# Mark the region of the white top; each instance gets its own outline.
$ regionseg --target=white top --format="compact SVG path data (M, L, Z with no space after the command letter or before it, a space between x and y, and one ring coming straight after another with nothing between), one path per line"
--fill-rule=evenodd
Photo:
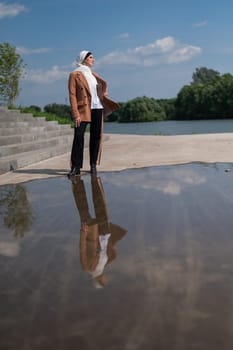
M105 235L100 235L99 238L100 248L100 252L99 261L95 269L91 274L94 278L101 275L103 273L104 269L105 266L108 260L107 252L107 248L109 237L110 239L111 234L110 233Z

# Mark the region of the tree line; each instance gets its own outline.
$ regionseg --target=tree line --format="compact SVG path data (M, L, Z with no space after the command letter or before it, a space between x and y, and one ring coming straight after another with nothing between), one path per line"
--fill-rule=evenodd
M150 98L146 96L137 97L126 102L119 102L121 108L108 117L106 121L127 122L138 122L168 120L184 120L233 118L233 76L229 73L221 75L218 71L204 67L199 67L193 72L191 83L182 87L175 98L169 99L160 99ZM7 43L0 43L0 104L11 106L20 93L19 82L24 75L25 65L20 55L16 53L16 48ZM69 105L53 103L43 107L44 112L56 115L60 118L71 119L71 110ZM24 107L24 111L28 110L31 111L41 112L41 108L37 106L33 105L28 107Z
M178 120L187 119L187 120L198 119L218 119L233 118L233 76L229 73L221 75L219 72L202 67L201 69L196 69L196 73L193 76L193 82L189 85L184 86L179 92L175 101L175 113L174 118Z

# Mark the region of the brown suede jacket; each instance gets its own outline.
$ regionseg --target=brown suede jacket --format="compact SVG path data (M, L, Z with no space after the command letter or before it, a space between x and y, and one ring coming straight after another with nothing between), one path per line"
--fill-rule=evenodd
M74 71L70 73L68 86L69 90L69 96L71 108L72 116L75 121L79 116L81 119L81 121L90 122L91 120L91 95L87 80L82 72L78 71ZM119 108L119 104L118 104L107 97L107 85L106 81L102 79L99 75L93 72L93 74L97 80L98 85L97 86L97 92L100 99L104 107L103 115L107 116Z

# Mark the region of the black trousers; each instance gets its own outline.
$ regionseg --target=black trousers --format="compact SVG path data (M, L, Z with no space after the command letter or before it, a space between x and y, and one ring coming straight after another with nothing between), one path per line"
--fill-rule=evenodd
M91 181L92 195L92 200L94 208L95 213L95 217L92 217L89 210L88 199L86 192L84 181L79 177L78 177L76 182L72 183L73 195L80 215L81 223L86 223L89 227L89 225L98 224L98 234L105 234L110 232L108 213L103 187L102 183L100 178L92 177Z
M90 135L89 149L89 153L90 165L96 165L97 160L100 146L101 135L102 129L103 109L92 109L91 112ZM81 122L79 127L74 127L74 136L71 154L71 168L75 167L82 168L83 166L84 142L84 138L86 129L88 122Z

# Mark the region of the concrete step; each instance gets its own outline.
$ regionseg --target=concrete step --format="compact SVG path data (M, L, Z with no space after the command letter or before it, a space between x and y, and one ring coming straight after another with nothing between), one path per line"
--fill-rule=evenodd
M59 124L49 124L49 122L45 122L45 123L46 124L37 126L28 124L29 125L25 127L23 126L19 126L14 124L14 127L4 127L4 128L0 126L0 136L9 135L29 134L30 133L42 133L46 131L59 130L72 130L70 125L66 124L65 125Z
M0 136L9 135L17 135L33 133L42 133L46 131L47 130L54 130L54 128L49 126L46 129L46 125L42 126L33 127L35 126L29 126L25 128L24 127L10 128L0 128Z
M0 114L0 122L3 121L7 121L11 122L18 121L31 121L37 119L44 120L45 122L45 117L35 117L28 113L23 114L21 113L13 114L15 115L10 114L8 115L4 115Z
M67 152L71 152L73 137L73 130L70 124L60 124L56 121L46 121L44 117L34 117L29 113L21 113L16 110L9 110L0 106L0 174L38 162Z
M35 132L32 130L29 132L25 134L25 133L14 134L10 135L6 135L7 131L1 135L0 136L0 146L10 145L14 145L20 143L24 143L34 141L39 141L50 139L56 137L61 137L67 135L73 135L73 129L69 128L66 128L58 130L46 130L44 127L43 130L45 132Z
M56 122L58 121L48 121L42 120L35 118L30 121L1 121L0 119L0 128L11 128L16 127L14 128L20 127L35 126L43 126L48 123L48 125L55 125L53 126L60 125Z
M27 166L31 164L37 163L43 160L51 158L71 151L71 146L68 144L64 144L62 145L58 145L54 147L52 147L31 151L24 153L9 156L0 158L0 174L1 174ZM67 159L67 169L69 169L69 159Z
M73 137L73 135L69 134L71 135L63 135L59 137L55 137L43 140L28 142L21 143L10 145L1 146L0 151L0 158L3 157L8 156L15 155L19 153L22 153L34 150L38 150L44 148L54 147L58 145L64 145L68 144L71 148Z
M12 120L16 119L27 120L33 119L35 118L32 113L26 113L22 112L19 110L10 110L3 107L0 107L0 120ZM39 117L35 117L37 118L40 118L45 120L45 117L43 116Z
M47 123L46 118L42 116L34 116L30 113L21 113L20 111L14 110L8 110L7 112L1 113L1 106L0 109L0 122L27 122L25 121L32 122L30 121L38 123L38 121ZM58 123L57 121L53 121L54 124ZM66 125L65 123L64 125Z
M0 115L4 116L9 115L15 114L19 114L21 112L18 110L13 110L9 109L6 107L0 106Z
M14 117L10 116L6 118L1 118L1 114L0 116L0 127L11 127L12 125L24 126L24 127L28 125L35 126L42 126L48 124L58 125L62 125L66 127L71 127L71 124L59 124L58 121L48 121L44 118L46 117L35 117L27 115L23 116L22 117L17 115Z

